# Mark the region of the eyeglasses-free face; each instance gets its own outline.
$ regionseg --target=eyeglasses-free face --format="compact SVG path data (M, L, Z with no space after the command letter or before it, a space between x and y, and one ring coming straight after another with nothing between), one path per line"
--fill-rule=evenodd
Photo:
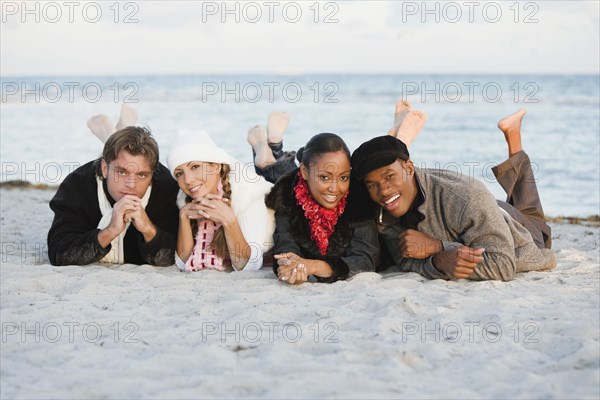
M179 187L189 196L194 199L199 199L209 194L217 194L218 190L218 185L220 180L221 164L198 161L192 161L179 165L174 171L174 175L177 180Z
M126 195L133 195L142 198L150 185L152 180L152 170L147 159L143 155L134 156L126 151L121 151L116 159L108 165L104 159L101 160L101 168L103 176L107 183L108 192L115 202L117 202Z
M381 206L393 216L398 218L406 214L410 208L416 197L417 191L416 184L414 178L414 166L412 161L395 160L395 162L387 166L382 167L371 172L365 176L364 182L368 192L372 200Z
M350 182L350 161L347 155L342 151L325 153L314 159L308 167L301 163L300 169L303 177L307 182L310 194L316 202L327 209L331 209L335 208L349 190Z

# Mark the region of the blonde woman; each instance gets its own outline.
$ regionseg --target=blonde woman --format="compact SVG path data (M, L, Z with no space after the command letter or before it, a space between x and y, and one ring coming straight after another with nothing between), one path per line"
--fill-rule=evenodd
M205 131L185 131L179 133L167 157L168 168L180 187L178 202L180 208L177 244L176 263L182 271L190 272L205 269L227 270L231 267L236 270L259 270L263 263L263 253L272 248L272 237L274 229L274 212L266 208L263 197L270 191L271 185L252 171L245 168L215 144Z

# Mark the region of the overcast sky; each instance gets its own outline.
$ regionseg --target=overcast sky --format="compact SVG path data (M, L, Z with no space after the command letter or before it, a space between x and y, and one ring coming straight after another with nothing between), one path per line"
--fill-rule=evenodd
M174 1L90 2L76 1L36 2L2 1L2 17L0 41L0 72L1 76L46 75L114 75L257 73L509 73L579 73L598 74L600 67L600 7L598 1L443 1L427 2L424 8L422 1L272 1L228 2L224 8L221 1Z

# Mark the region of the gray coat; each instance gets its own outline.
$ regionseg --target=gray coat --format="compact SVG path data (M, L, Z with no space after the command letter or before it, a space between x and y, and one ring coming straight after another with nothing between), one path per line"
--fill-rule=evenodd
M425 201L418 209L425 217L418 225L419 231L435 239L443 241L445 251L463 244L473 248L485 248L484 261L474 269L474 280L512 280L517 272L552 269L557 265L556 257L550 249L540 249L536 246L530 233L519 223L513 219L498 206L494 197L483 184L475 179L446 170L420 169L415 167L416 178ZM399 234L405 230L393 217L382 210L378 219L379 230L393 258L398 270L405 272L416 272L430 279L453 279L435 268L432 263L432 257L421 259L404 258L400 256Z

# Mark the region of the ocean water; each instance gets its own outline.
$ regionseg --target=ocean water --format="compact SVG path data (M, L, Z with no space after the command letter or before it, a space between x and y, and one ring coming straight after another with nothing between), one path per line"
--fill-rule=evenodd
M534 165L535 176L547 215L587 216L600 213L600 80L598 76L498 75L306 75L298 76L244 75L204 76L2 77L0 123L1 181L20 179L38 183L57 184L74 168L98 156L103 145L87 130L86 121L92 114L105 113L117 122L120 103L126 102L138 109L141 124L149 126L159 142L163 162L178 129L203 129L209 132L216 142L242 161L251 163L251 152L246 140L247 130L253 125L266 124L269 111L282 110L291 113L291 122L285 137L285 148L296 149L318 132L334 132L343 137L352 151L365 140L385 133L393 122L394 101L403 97L428 114L427 124L411 148L411 157L418 166L457 170L481 180L499 199L505 196L491 173L491 167L505 159L507 151L503 136L495 125L500 118L520 108L527 108L529 112L523 122L523 144Z

